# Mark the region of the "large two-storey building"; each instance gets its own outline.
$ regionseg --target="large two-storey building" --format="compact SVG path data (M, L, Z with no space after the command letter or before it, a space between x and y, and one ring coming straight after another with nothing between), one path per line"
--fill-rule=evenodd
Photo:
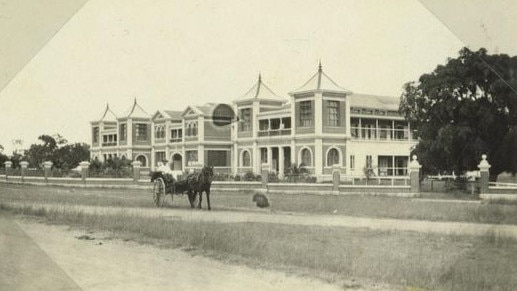
M216 105L211 103L201 106L189 106L183 111L158 110L153 116L149 115L135 102L129 114L119 118L107 107L100 120L92 122L92 158L104 160L116 156L140 161L144 166L153 168L163 159L172 160L174 170L186 170L204 165L214 166L217 170L237 174L251 171L258 174L264 165L281 176L292 164L305 166L320 180L329 179L335 164L339 165L343 174L352 175L362 175L365 168L371 168L380 176L406 176L410 151L416 143L410 126L398 112L399 99L395 97L356 94L336 84L320 67L303 85L289 93L288 99L278 95L264 83L260 76L251 89L231 104L238 116L238 121L229 125L219 126L213 122Z

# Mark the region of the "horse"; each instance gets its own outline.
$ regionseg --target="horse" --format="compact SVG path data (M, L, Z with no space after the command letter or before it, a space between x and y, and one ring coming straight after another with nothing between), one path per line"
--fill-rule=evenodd
M200 210L202 208L201 203L202 205L202 193L204 192L206 193L208 210L211 210L210 199L210 189L214 173L213 172L213 167L204 166L199 173L195 173L188 175L186 179L188 187L189 195L189 199L191 203L191 207L193 208L195 207L194 202L197 194L199 194L199 201L197 206Z

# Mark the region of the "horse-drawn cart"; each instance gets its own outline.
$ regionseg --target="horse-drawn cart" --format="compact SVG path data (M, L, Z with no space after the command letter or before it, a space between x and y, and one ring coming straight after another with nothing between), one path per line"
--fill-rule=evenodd
M153 203L158 207L163 207L166 195L170 194L172 202L174 195L182 195L187 194L191 207L194 208L197 204L197 208L201 208L202 193L205 192L207 197L207 205L209 210L211 209L210 204L210 190L213 174L213 167L204 166L200 172L191 174L181 180L176 180L169 174L164 174L161 172L150 172L151 180L153 184Z
M191 207L194 207L198 202L197 195L193 192L189 190L187 179L181 180L177 180L172 177L172 175L164 174L161 172L151 172L150 174L153 185L153 189L152 194L153 198L153 202L156 207L160 207L164 206L166 195L170 195L172 202L175 195L183 195L187 193Z

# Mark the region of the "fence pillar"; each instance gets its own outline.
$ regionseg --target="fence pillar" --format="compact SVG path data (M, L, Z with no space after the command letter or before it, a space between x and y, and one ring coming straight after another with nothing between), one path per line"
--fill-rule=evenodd
M25 177L27 173L28 164L30 164L26 161L22 161L20 162L21 170L21 181L23 182L25 181Z
M45 161L43 164L44 168L44 172L45 182L48 182L48 179L51 175L51 168L53 164L51 161Z
M134 161L132 162L133 170L133 178L134 182L138 182L140 178L140 169L141 163L138 161Z
M478 167L480 171L480 194L488 194L489 192L489 169L491 166L487 161L487 155L483 153L482 158L482 159L478 166Z
M6 161L5 163L4 161L5 169L6 181L7 181L11 171L12 166L12 162L10 161Z
M417 160L417 156L413 154L412 159L412 160L409 165L410 179L410 185L411 193L420 193L420 172L421 166Z
M333 191L339 193L340 177L341 172L341 168L338 164L334 164L333 167L332 175L333 179Z
M79 166L81 167L81 178L84 184L85 182L86 184L86 180L88 176L88 172L90 164L88 161L82 161L84 162L80 162Z
M263 163L261 167L261 173L262 187L265 189L267 189L268 180L269 172L269 164Z

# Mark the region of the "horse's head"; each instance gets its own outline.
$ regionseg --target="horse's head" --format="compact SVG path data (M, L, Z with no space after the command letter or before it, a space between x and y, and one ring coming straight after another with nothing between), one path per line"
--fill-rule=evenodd
M204 177L205 181L209 182L211 183L213 179L214 174L213 167L214 166L204 166L201 171L201 175Z

